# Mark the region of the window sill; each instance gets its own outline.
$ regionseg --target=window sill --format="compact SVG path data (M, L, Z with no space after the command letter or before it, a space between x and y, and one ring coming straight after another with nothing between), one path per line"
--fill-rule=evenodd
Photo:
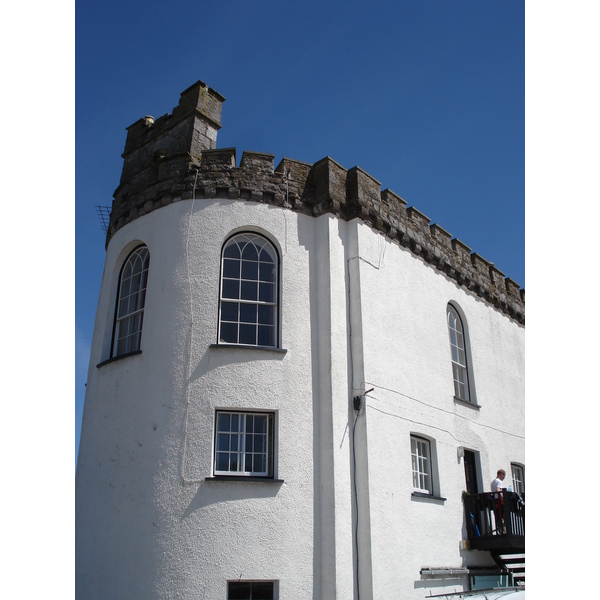
M480 405L461 399L454 396L454 402L459 404L465 406L469 407L475 410L479 410L481 407Z
M142 353L141 349L136 351L120 355L113 357L101 362L96 365L96 368L100 368L107 364L118 361L125 358L132 356L141 354Z
M285 480L279 479L275 479L271 477L250 476L220 475L213 476L204 478L204 481L232 481L236 482L257 483L283 484Z
M253 350L259 350L278 353L284 354L288 351L285 349L277 348L273 347L253 345L232 344L224 343L220 343L216 344L212 344L208 347L219 349L230 349Z
M414 498L431 501L436 502L444 502L447 500L445 497L437 496L425 493L419 492L412 492L411 496Z

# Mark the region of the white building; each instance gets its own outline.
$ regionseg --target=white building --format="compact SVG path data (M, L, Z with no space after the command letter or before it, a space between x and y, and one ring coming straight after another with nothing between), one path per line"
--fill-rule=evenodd
M91 354L76 480L77 594L80 599L358 599L422 598L430 594L469 589L473 576L493 575L499 571L491 552L476 547L463 504L463 490L485 492L500 466L524 485L524 295L519 286L404 201L357 167L348 171L327 157L313 166L284 158L275 170L272 155L245 152L238 168L235 149L215 149L223 97L200 81L184 92L172 115L142 119L128 129L121 184L115 193ZM486 535L484 522L496 527L482 506L475 519L482 540L512 539L513 552L521 549L524 532Z

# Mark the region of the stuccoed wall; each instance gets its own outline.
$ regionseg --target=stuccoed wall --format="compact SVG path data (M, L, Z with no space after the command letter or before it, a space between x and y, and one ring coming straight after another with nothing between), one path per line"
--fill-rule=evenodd
M459 550L459 541L466 538L461 492L465 489L464 462L458 458L458 446L480 452L482 491L487 491L498 468L504 468L510 480L510 462L524 463L524 328L449 278L360 222L356 222L359 243L360 287L365 390L375 388L367 395L365 412L359 417L367 430L371 536L374 598L394 597L400 588L403 598L423 598L425 593L440 593L465 583L464 579L425 581L419 570L423 568L459 568L494 564L488 552ZM452 301L459 305L467 320L478 409L455 402L445 306ZM412 476L410 450L410 433L428 437L436 441L440 494L446 501L412 497Z
M80 598L225 598L227 579L279 579L281 598L327 597L320 590L335 588L334 491L331 459L331 455L330 378L327 357L332 341L328 331L315 327L329 320L329 308L315 301L322 283L329 278L328 269L320 270L321 259L327 255L329 217L316 219L260 204L217 199L174 203L132 222L118 231L109 243L98 307L87 388L77 474L77 591ZM238 230L253 230L267 235L281 252L282 346L288 353L254 349L210 348L216 342L221 246L230 234ZM285 483L206 481L211 475L215 408L266 409L277 412L276 476ZM95 367L109 357L118 272L129 251L142 241L150 250L150 265L141 349L143 353ZM347 441L345 462L344 471L348 472Z

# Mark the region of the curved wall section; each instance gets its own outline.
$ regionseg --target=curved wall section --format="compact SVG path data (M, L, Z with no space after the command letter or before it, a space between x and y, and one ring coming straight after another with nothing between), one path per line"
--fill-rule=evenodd
M288 598L305 597L313 581L313 447L311 333L309 254L314 251L314 219L266 206L215 199L175 203L130 223L118 231L108 245L88 381L77 475L78 595L85 598L120 597L125 589L134 597L225 597L221 586L230 579L282 579L280 594ZM267 235L281 246L282 351L216 346L221 248L233 231L250 229ZM273 414L274 477L270 480L213 478L215 410L260 411ZM107 332L112 330L115 301L115 275L128 251L136 240L144 240L152 254L148 283L140 354L101 364L106 358ZM292 539L295 561L289 561Z

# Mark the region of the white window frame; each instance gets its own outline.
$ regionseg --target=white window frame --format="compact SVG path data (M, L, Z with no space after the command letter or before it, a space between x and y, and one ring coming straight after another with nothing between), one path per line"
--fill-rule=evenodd
M275 463L274 459L275 439L275 413L251 410L219 409L215 413L215 434L213 467L215 476L257 477L268 478L274 478ZM256 427L259 423L264 423L266 431L255 432ZM258 463L262 463L263 468L256 468Z
M452 304L448 302L446 313L451 354L451 358L455 398L462 401L470 403L474 403L474 399L471 388L471 383L467 333L463 319L456 307Z
M221 271L218 325L218 343L222 344L271 348L279 348L279 256L274 244L264 236L253 232L242 232L234 235L224 244L221 255ZM248 256L256 252L256 258Z
M150 254L146 245L140 245L130 253L124 263L119 276L119 282L115 312L114 330L111 357L117 357L132 353L140 350L149 266Z
M255 584L272 584L272 600L278 600L279 596L278 591L278 580L233 580L227 582L227 600L236 600L231 595L231 584L241 584L250 585L250 596L244 596L241 600L255 600L252 589Z
M419 493L433 495L434 488L433 483L432 455L431 446L431 440L417 435L411 434L410 438L411 444L411 457L412 471L413 491Z
M520 464L515 463L511 463L511 475L513 491L518 493L522 495L525 491L524 476L524 466Z

